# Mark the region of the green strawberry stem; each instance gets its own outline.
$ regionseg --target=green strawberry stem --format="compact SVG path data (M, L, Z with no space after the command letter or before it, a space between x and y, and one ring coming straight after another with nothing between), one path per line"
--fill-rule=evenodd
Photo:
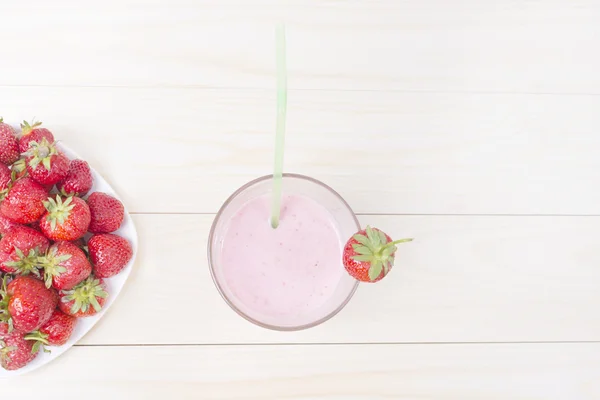
M62 292L67 295L61 300L64 302L74 301L70 312L74 314L80 311L86 313L91 307L97 312L101 311L102 307L97 299L97 297L106 299L108 297L108 293L103 288L100 282L100 280L90 276L71 290Z
M374 229L369 226L365 230L366 235L362 234L357 234L352 237L358 242L352 245L356 254L353 259L360 262L367 262L370 264L368 274L371 281L377 279L383 270L386 275L394 264L394 254L397 249L396 244L408 242L414 240L411 238L388 242L388 236L379 229Z
M24 336L24 340L35 341L35 342L32 348L32 354L36 354L41 348L45 353L50 353L52 352L44 347L51 344L47 341L48 335L43 333L38 330L30 333Z
M0 341L0 348L1 346L0 352L0 356L2 356L6 357L8 353L9 353L13 351L18 349L14 346L7 347L5 342L1 340Z
M13 331L13 321L11 316L8 310L9 296L7 292L8 279L8 275L5 275L1 281L0 290L0 323L8 323L8 328L9 333Z
M48 172L51 170L51 164L52 156L58 154L58 150L53 144L49 143L46 138L42 138L40 143L33 141L29 143L29 150L24 154L29 157L31 157L29 164L32 168L36 168L41 162Z
M53 278L67 272L66 268L60 265L64 262L68 260L72 257L70 254L65 254L58 256L56 247L54 247L44 256L38 257L37 261L40 266L44 268L44 279L46 287L50 288L53 282Z
M40 126L41 126L42 123L40 122L34 121L33 120L31 124L26 121L23 121L23 123L21 125L22 130L21 135L28 135L34 129Z
M404 238L406 239L402 239L394 241L387 243L384 247L383 245L382 250L388 247L391 247L396 245L397 244L403 243L410 242L414 240L413 238Z
M74 197L70 196L63 202L60 195L56 195L56 199L49 197L47 201L44 202L44 206L48 212L48 216L47 217L50 222L51 229L53 232L56 228L57 223L61 225L68 219L70 214L72 210L76 205L71 203Z
M19 275L25 276L31 274L39 278L41 277L39 270L40 266L38 260L39 248L31 249L26 256L19 248L15 247L15 252L18 257L18 261L13 261L5 262L5 265L14 268Z

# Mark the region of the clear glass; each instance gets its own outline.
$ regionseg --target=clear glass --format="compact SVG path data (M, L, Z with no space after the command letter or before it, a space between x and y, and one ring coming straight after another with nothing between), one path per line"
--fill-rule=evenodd
M208 245L208 256L209 266L215 285L223 298L233 310L249 321L264 328L283 331L301 330L316 326L328 320L339 312L349 301L357 289L359 282L346 273L341 274L341 278L334 292L321 307L303 315L298 315L288 318L260 315L238 299L229 287L223 273L221 261L221 253L224 237L230 221L247 202L254 199L272 193L272 175L262 177L250 182L239 189L223 204L214 221L210 233ZM283 174L283 195L299 195L307 197L315 201L325 208L333 218L340 238L349 238L361 228L354 213L350 207L340 195L328 186L312 178L295 174ZM340 258L340 268L343 268L342 263ZM340 242L340 246L345 245Z

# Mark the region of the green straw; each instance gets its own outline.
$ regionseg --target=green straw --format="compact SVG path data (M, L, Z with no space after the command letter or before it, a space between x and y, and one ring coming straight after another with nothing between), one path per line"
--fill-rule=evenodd
M275 157L273 179L273 185L271 219L271 225L274 229L278 227L279 223L281 207L284 148L287 99L287 82L286 59L286 53L285 30L284 25L280 24L276 28L276 51L277 73L277 109L276 128Z

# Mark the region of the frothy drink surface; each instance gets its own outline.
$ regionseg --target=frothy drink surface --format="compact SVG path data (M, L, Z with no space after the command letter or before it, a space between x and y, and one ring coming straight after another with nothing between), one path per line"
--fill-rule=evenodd
M272 316L289 316L316 312L332 296L344 272L342 264L342 246L335 221L327 209L308 197L295 195L283 196L280 224L276 230L270 226L270 196L262 196L254 199L243 205L228 224L222 244L221 255L223 274L230 289L240 302L257 314Z

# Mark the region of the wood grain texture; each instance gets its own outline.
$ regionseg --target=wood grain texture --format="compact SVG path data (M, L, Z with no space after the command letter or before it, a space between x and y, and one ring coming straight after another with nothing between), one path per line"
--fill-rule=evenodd
M100 2L87 5L74 0L28 0L3 4L0 38L16 37L20 40L3 40L3 53L14 55L13 61L0 64L0 85L180 86L265 88L274 86L274 23L284 20L288 27L290 88L311 89L574 93L600 94L600 53L595 51L600 35L600 4L593 0L551 0L484 2L475 0L377 1L249 1L133 0Z
M75 348L50 366L26 377L0 382L0 399L61 398L81 390L87 399L348 400L590 400L600 398L600 256L596 246L600 235L600 134L600 23L600 2L593 0L454 0L283 0L110 0L94 3L71 0L25 0L0 2L0 114L12 122L37 116L111 182L135 216L141 246L137 266L120 298L96 328ZM275 105L274 24L285 21L288 35L289 101L286 171L308 174L333 186L361 215L361 223L376 225L394 236L413 236L418 240L401 248L401 258L389 278L377 285L362 285L343 313L323 325L305 332L283 333L262 330L239 318L220 298L210 278L204 252L211 220L225 198L248 180L271 172Z
M220 297L212 282L204 254L212 215L135 215L134 219L139 233L140 252L129 282L107 315L82 341L86 344L205 344L252 343L501 342L546 341L600 341L600 268L600 255L597 251L597 239L600 234L600 218L566 217L508 217L362 216L360 222L380 227L394 237L415 237L415 241L401 247L396 267L388 278L376 285L362 284L351 302L339 315L321 326L303 332L285 333L269 331L256 327L235 314Z
M289 96L285 170L306 174L322 180L340 192L358 213L479 214L600 214L600 193L593 182L600 181L600 96L569 96L490 94L455 94L321 91L292 91ZM91 163L112 183L132 212L191 212L214 213L232 192L251 179L271 173L275 114L274 92L267 90L237 90L74 88L5 88L0 97L0 109L7 120L16 122L38 116L63 140Z
M600 344L562 344L506 345L466 345L276 346L176 347L121 347L115 348L77 347L52 364L28 376L1 383L3 398L63 398L65 393L83 392L88 400L112 399L117 400L191 399L198 400L285 400L503 400L507 399L530 400L592 400L600 397Z

